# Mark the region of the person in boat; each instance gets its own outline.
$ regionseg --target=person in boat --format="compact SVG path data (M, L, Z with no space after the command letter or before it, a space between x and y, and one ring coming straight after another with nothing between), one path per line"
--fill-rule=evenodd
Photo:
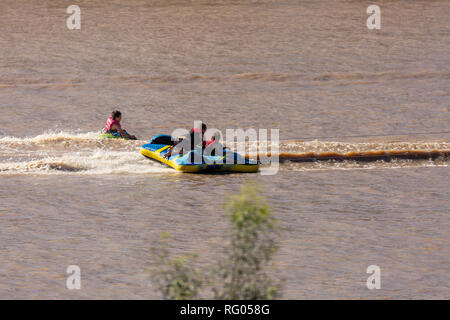
M205 147L211 147L222 146L222 145L219 141L221 136L219 131L217 131L212 135L210 140L206 141L206 143Z
M180 147L185 144L181 144L181 142L187 139L190 141L190 150L184 150L185 153L195 149L196 146L194 142L201 141L201 145L203 150L206 146L206 142L204 139L204 135L207 129L207 128L206 124L202 123L201 128L195 128L191 129L188 135L184 136L178 137L177 141L175 141L174 145L170 147L163 157L167 159L174 153L179 153L183 150L180 150Z
M205 153L210 155L213 156L215 155L215 150L223 149L223 145L220 143L221 135L219 131L217 131L212 135L210 140L206 141L205 146Z
M101 131L105 134L117 134L126 139L134 140L138 139L133 135L130 135L126 130L122 129L121 124L122 115L121 112L116 110L112 112L112 116L108 118L106 125L106 127Z

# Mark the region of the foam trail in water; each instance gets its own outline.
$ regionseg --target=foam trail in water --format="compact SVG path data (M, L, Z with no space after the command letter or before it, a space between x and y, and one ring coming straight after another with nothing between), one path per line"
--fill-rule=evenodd
M64 132L48 131L44 133L33 137L28 137L20 138L22 137L5 136L0 138L0 145L4 143L35 143L33 144L41 143L49 141L76 140L98 139L99 132L76 133L70 132Z
M47 132L34 137L0 137L0 174L74 174L142 174L164 172L174 172L170 168L152 161L142 156L139 152L140 147L146 141L133 141L118 139L100 139L97 132L78 133L64 132ZM450 143L446 141L388 142L390 141L353 143L343 142L305 141L290 141L280 141L280 159L285 169L294 168L308 169L327 168L370 168L371 166L362 165L365 161L376 162L374 167L421 166L431 165L425 161L430 159L432 165L447 165L447 159L450 152ZM254 141L246 143L247 154L258 155L258 146L261 142ZM291 166L291 161L298 162L318 162L314 165ZM402 159L406 161L394 163L392 159ZM236 144L228 146L231 150L236 149ZM335 161L341 161L340 165Z
M59 132L48 132L37 136L21 138L17 137L0 137L0 174L57 174L66 173L89 174L140 174L164 172L170 172L171 170L142 156L139 152L139 147L144 141L109 140L99 139L96 132L81 133Z
M7 162L0 163L0 174L56 174L66 173L89 174L140 174L164 172L170 172L171 170L157 163L151 161L145 158L137 152L110 151L104 150L97 150L90 153L86 153L76 152L58 157L48 157L40 159L35 159L27 161Z

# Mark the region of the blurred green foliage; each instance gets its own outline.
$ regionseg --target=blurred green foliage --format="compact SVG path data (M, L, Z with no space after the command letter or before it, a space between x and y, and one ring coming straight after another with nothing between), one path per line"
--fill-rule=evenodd
M213 286L214 299L254 300L270 300L279 296L280 287L278 281L271 278L266 272L277 249L276 241L279 234L279 222L274 217L265 200L259 196L262 190L254 183L247 183L241 189L239 193L229 198L225 205L225 212L231 224L231 239L225 250L225 257L209 272L201 272L193 267L195 263L195 256L185 256L171 259L167 249L168 233L163 233L160 246L153 252L156 259L155 266L150 270L152 280L158 287L164 299L194 299L198 298L200 287L207 282Z

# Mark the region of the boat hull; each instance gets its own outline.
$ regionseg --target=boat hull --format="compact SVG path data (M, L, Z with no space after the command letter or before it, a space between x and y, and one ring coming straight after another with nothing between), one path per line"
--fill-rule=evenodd
M230 151L225 151L223 157L207 156L200 157L203 159L202 163L190 163L191 154L189 153L185 155L172 155L167 159L163 157L167 152L170 146L171 145L155 144L150 143L142 146L140 150L141 154L146 157L167 165L178 171L191 173L210 172L232 172L253 173L259 171L259 165L257 162L253 163L249 160L241 157L235 153ZM202 152L197 150L192 152ZM232 157L232 162L229 157Z

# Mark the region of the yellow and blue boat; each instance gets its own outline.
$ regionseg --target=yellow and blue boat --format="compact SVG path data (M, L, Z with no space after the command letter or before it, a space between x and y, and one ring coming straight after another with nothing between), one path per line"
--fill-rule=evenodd
M166 159L164 156L173 144L171 136L167 135L159 135L154 137L153 137L149 143L142 146L140 150L141 154L149 158L169 166L178 171L194 173L207 172L241 172L248 173L257 172L259 169L259 163L254 160L249 160L234 152L224 149L223 154L219 156L207 155L202 154L202 149L198 147L183 155L175 154ZM199 159L201 159L201 163L191 162L194 152L197 153Z

